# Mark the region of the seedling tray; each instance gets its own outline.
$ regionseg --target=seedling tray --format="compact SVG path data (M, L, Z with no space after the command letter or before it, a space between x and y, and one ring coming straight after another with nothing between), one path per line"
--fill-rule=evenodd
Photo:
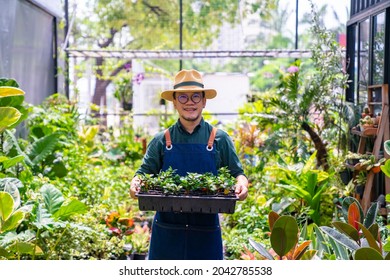
M238 200L236 196L229 195L213 196L208 196L176 195L154 194L139 192L138 197L139 209L143 211L150 211L171 212L194 213L234 213L236 201Z

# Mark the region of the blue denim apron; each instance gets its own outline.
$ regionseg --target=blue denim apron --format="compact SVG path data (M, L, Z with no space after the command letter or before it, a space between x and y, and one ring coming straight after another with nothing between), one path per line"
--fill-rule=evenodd
M157 212L153 221L149 255L149 260L219 260L223 259L222 246L222 240L218 214L187 213L165 212ZM184 176L189 172L194 172L201 173L210 172L217 174L215 147L213 143L216 130L213 130L214 136L209 138L209 144L185 144L171 143L168 129L166 133L167 144L164 155L162 170L166 170L171 166L179 175Z

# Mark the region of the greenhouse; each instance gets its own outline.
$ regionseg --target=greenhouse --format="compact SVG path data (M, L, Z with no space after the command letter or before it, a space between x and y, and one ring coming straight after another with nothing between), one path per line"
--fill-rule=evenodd
M246 260L243 265L269 266L268 260L390 260L389 206L390 200L390 139L389 99L390 65L390 0L344 0L340 1L312 0L188 0L146 1L96 0L0 0L0 227L0 263L5 266L6 260L120 260L124 261L141 260L153 264L153 260ZM244 275L271 275L271 269L247 267ZM128 262L118 275L133 275L134 262ZM214 275L230 275L221 267Z

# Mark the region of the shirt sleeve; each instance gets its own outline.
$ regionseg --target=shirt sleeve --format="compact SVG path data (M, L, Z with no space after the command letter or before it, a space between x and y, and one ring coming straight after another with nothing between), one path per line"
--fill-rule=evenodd
M219 167L227 167L230 171L231 175L235 177L242 175L246 176L239 158L236 152L234 144L232 140L228 134L224 131L219 129L216 136L217 148L220 160Z
M136 174L158 174L160 171L162 167L163 145L164 145L163 140L163 133L158 133L150 142L147 147L146 153L145 154L143 158L142 164L136 172Z

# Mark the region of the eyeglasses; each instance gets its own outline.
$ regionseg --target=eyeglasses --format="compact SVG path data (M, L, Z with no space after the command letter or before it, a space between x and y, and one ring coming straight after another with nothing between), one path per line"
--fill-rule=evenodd
M177 95L177 100L182 104L186 104L189 100L190 99L196 104L200 102L202 100L203 96L201 93L195 93L190 97L186 94L182 94L178 96Z

